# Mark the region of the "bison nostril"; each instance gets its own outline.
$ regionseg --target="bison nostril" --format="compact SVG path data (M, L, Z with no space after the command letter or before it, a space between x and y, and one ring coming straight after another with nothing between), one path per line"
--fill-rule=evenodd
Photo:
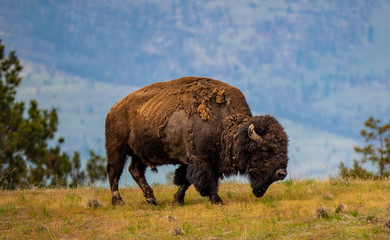
M283 178L287 175L284 173L278 173L278 176L279 178Z
M287 176L287 174L286 170L282 169L281 169L277 171L276 174L277 178L282 180L283 179Z

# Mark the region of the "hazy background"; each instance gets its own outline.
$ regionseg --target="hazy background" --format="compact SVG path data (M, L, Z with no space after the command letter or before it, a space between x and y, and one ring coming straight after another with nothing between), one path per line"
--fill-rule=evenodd
M320 1L288 0L257 1L247 0L214 0L180 1L156 0L78 1L0 0L0 36L7 51L15 49L24 67L24 79L18 92L19 100L38 99L41 108L58 108L61 123L58 135L66 138L64 149L70 152L80 150L86 159L88 149L94 149L97 153L104 154L104 119L111 106L129 93L145 85L158 81L165 81L188 75L210 77L227 82L241 89L245 95L254 114L273 114L284 126L289 137L289 174L293 177L309 177L322 178L337 172L337 167L341 160L349 165L356 156L352 146L362 144L359 134L365 120L371 115L388 123L390 118L390 0L326 0ZM165 175L173 167L162 167L157 175L148 172L149 182L165 182ZM130 175L126 170L121 184L132 183Z

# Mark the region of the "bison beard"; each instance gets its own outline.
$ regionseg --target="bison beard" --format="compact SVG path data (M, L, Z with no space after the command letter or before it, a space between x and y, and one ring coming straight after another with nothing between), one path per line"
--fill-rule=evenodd
M257 197L262 197L265 193L272 182L272 180L270 177L266 178L265 182L259 181L254 178L251 175L250 177L251 185L253 194Z
M179 188L174 197L174 204L183 205L186 190L193 184L201 196L207 196L213 204L224 204L218 194L218 185L219 179L229 175L241 174L248 175L254 195L258 197L263 196L270 184L278 180L282 180L287 174L287 136L282 127L275 118L268 116L253 116L242 93L237 89L225 83L208 78L186 77L170 81L152 84L130 94L112 107L106 118L106 138L107 168L112 194L112 205L124 204L117 187L127 156L131 156L130 173L143 192L147 202L157 204L153 192L145 178L145 171L148 166L153 170L158 166L166 164L179 164L174 176L174 182Z

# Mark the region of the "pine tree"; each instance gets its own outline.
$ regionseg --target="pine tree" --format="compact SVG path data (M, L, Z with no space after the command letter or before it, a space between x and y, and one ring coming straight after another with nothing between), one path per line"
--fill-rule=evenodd
M16 99L17 88L23 79L19 76L23 68L13 50L5 57L5 48L0 38L0 188L14 189L26 186L42 186L55 185L66 186L69 178L71 179L71 186L76 187L84 184L88 176L81 168L80 152L75 151L72 159L68 154L61 151L61 145L66 141L62 138L55 139L55 135L59 121L56 109L46 110L39 109L38 104L35 100L31 100L29 107L26 111L24 102L17 102ZM106 179L105 158L90 150L90 158L87 164L87 171L89 179L92 184L97 181Z
M14 50L10 52L7 59L4 54L5 48L1 43L1 38L0 40L0 162L2 181L12 185L13 180L17 184L27 177L26 171L27 167L21 155L20 154L12 154L18 150L18 145L14 140L16 137L14 133L16 129L15 125L19 125L22 121L24 109L24 103L16 103L15 100L16 88L21 81L19 74L22 68L16 56Z
M91 183L92 184L93 184L97 181L105 181L107 177L105 163L106 165L106 159L102 156L95 154L94 150L90 150L89 153L90 157L88 161L87 162L87 174Z
M361 134L364 138L366 142L374 142L362 147L354 146L354 150L358 153L363 154L361 161L363 163L369 161L373 163L378 165L380 178L385 174L386 168L390 163L390 124L387 124L380 126L380 119L375 119L371 116L365 123L365 127L368 129L362 129Z
M57 130L58 123L58 117L56 109L46 110L42 110L38 108L38 103L32 99L26 115L25 112L25 103L16 101L15 97L17 92L16 90L22 80L20 74L22 67L14 51L10 52L6 58L5 53L5 48L0 39L0 181L0 187L13 188L20 187L26 185L37 185L41 186L61 184L65 184L71 170L71 164L68 154L61 152L60 145L64 142L64 138L59 138L53 147L49 147L48 142L53 141Z
M75 151L72 160L72 166L71 179L72 177L71 187L78 188L76 187L81 186L85 183L86 177L85 172L81 170L81 166L80 153L77 151Z

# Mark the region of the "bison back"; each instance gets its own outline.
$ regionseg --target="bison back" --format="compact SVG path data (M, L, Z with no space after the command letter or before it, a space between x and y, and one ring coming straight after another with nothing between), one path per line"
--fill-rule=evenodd
M130 147L141 157L150 158L168 158L166 151L166 143L162 140L166 138L164 130L173 113L184 111L188 118L195 115L206 123L222 122L226 117L233 116L241 116L250 117L251 113L250 109L241 91L234 87L222 82L208 78L192 77L183 77L172 81L155 83L142 88L131 93L111 108L109 115L116 115L116 124L126 125L118 128L127 130L122 134L127 134ZM215 109L217 105L218 110Z

